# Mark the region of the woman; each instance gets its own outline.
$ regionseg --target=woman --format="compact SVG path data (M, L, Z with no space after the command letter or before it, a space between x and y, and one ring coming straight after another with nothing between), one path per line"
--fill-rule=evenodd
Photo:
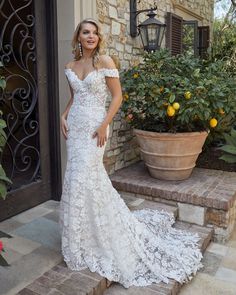
M188 281L202 265L200 261L202 257L201 253L197 246L198 237L191 233L171 228L174 221L173 215L166 212L147 209L130 212L124 201L113 187L103 165L103 157L105 146L108 136L109 124L119 108L122 100L121 88L119 80L119 75L114 63L110 57L100 54L102 46L102 38L99 26L94 19L86 19L79 24L75 32L72 44L74 48L75 60L67 64L65 70L71 93L71 97L61 118L61 129L67 144L67 164L60 207L60 226L62 233L62 253L69 268L73 270L80 270L87 268L107 278L109 282L113 281L121 283L124 287L135 286L144 286L162 281L168 283L168 278L172 278L180 282ZM112 96L112 100L107 113L104 107L109 89Z

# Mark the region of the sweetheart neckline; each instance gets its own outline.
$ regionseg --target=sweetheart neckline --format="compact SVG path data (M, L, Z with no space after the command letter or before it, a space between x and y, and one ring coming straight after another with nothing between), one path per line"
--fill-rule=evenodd
M66 68L65 70L68 70L74 74L74 77L75 75L77 79L82 82L86 80L89 75L97 71L102 70L105 68L96 69L92 71L91 71L86 75L84 79L80 79L77 73L70 68Z
M65 68L65 72L67 70L68 72L68 70L76 77L78 81L83 82L89 77L92 73L106 70L113 71L117 71L118 73L118 71L115 67L115 69L104 68L103 66L103 68L95 69L94 70L89 72L83 80L79 78L78 74L73 70L70 68Z

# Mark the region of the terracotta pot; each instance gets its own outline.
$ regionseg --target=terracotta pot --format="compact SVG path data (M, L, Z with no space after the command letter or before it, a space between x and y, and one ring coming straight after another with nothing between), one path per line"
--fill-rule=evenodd
M209 132L194 132L178 133L174 134L170 133L162 133L139 130L140 129L134 129L140 148L142 157L152 177L165 180L183 180L188 178L196 164L197 159L202 150L202 147Z

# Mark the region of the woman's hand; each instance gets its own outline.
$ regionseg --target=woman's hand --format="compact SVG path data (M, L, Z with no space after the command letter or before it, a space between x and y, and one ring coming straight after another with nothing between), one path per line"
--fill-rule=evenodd
M98 147L102 147L105 143L107 140L106 126L101 125L93 134L92 137L93 138L97 137L97 145Z
M69 129L68 128L67 120L66 119L64 115L62 115L61 118L61 130L63 135L66 140L67 138L67 134Z

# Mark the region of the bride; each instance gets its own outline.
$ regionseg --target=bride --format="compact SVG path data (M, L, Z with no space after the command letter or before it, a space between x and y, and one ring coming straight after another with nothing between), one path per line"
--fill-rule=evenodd
M103 156L109 132L109 124L120 107L122 100L122 95L118 72L112 59L108 56L101 54L103 40L98 23L92 19L85 19L78 25L73 38L72 44L75 59L67 64L65 68L65 74L67 78L71 96L66 108L61 117L61 129L67 145L67 163L60 205L60 214L59 223L61 232L62 252L64 260L69 268L77 271L88 268L106 278L110 282L118 282L126 288L130 286L145 286L163 281L167 284L170 277L182 283L191 279L193 274L202 266L201 261L202 255L198 247L199 237L189 232L172 228L174 221L173 215L164 211L144 209L131 212L116 190L114 189L103 165ZM110 91L112 100L107 111L105 107L106 99Z

